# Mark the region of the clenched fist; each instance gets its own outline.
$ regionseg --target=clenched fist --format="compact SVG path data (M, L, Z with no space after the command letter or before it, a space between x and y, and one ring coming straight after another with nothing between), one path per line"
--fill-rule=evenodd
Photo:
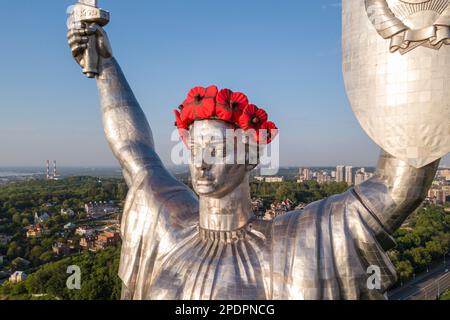
M82 68L87 75L89 72L84 70L89 68L88 64L92 62L86 61L88 60L97 59L96 64L101 65L103 59L108 59L112 57L112 49L107 35L103 28L94 24L89 25L85 23L76 23L69 30L67 36L69 45L71 49L73 57ZM95 55L95 58L91 57Z

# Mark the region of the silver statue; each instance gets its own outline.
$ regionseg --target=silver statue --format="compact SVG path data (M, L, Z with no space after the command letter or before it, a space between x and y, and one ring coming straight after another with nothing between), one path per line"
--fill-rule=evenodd
M122 166L125 179L130 188L127 198L121 228L123 242L119 275L123 282L122 299L176 299L225 300L230 299L273 300L284 299L307 300L332 299L385 299L385 293L396 281L395 271L385 251L395 246L392 234L413 211L421 204L434 177L439 163L438 159L425 166L418 168L383 151L380 158L376 175L370 180L344 193L311 204L302 211L294 211L270 221L255 220L251 211L249 175L254 166L242 164L213 164L194 161L190 167L194 189L199 198L187 187L175 179L164 166L156 152L150 127L126 79L113 55L106 33L100 26L79 22L70 28L68 35L69 43L76 61L85 69L84 53L90 49L89 37L95 35L99 58L97 82L101 103L105 134L114 153ZM191 141L201 153L209 153L221 158L224 146L200 138L215 130L225 131L231 125L217 120L195 121L190 129L191 135L200 141ZM380 272L378 286L368 285L369 271L374 265Z

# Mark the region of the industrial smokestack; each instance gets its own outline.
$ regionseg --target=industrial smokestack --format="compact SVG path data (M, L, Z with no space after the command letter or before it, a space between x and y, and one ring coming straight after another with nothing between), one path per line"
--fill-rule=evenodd
M53 178L56 178L57 176L57 171L56 160L54 160L53 165L54 170L53 174Z
M50 162L48 159L46 162L46 177L48 181L50 178Z

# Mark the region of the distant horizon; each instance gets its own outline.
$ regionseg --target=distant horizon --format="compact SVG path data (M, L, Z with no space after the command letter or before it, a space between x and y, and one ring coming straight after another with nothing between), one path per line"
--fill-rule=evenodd
M280 169L287 168L334 168L340 165L351 166L357 168L376 168L376 165L354 165L341 163L334 165L280 165ZM62 166L58 166L59 169L107 169L122 170L120 166L110 165L64 165ZM19 165L21 166L13 165L0 165L0 173L4 169L41 169L45 174L46 166L30 165ZM166 165L167 168L184 168L188 169L188 165ZM450 164L440 164L439 168L450 168Z

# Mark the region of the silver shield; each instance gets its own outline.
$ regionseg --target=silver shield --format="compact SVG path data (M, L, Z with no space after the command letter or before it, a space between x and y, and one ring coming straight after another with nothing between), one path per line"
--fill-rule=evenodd
M446 155L450 150L450 68L450 0L343 0L343 71L347 94L357 118L368 135L382 148L391 154L415 167L420 168Z

